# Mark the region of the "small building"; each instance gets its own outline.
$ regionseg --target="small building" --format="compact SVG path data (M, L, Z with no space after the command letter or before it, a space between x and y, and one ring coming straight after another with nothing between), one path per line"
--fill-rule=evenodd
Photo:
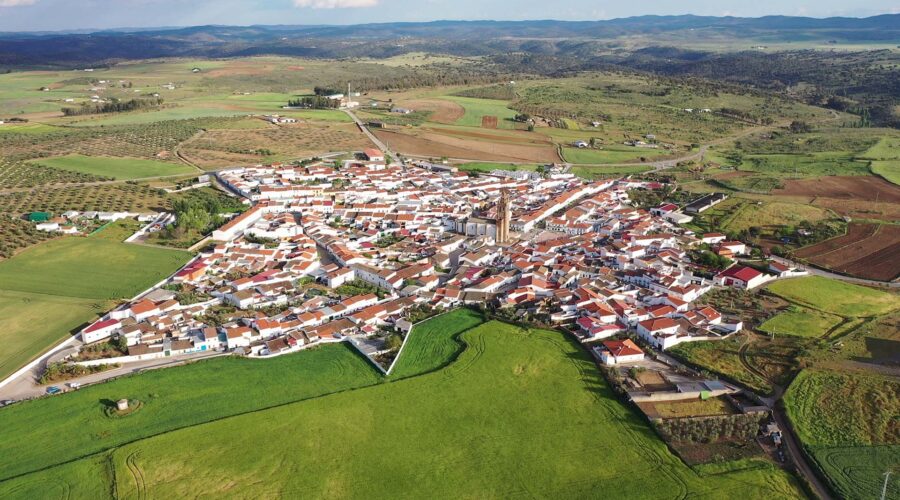
M644 353L631 339L626 339L621 341L615 340L606 341L602 342L602 348L600 351L600 356L601 362L606 365L617 365L642 361L644 358Z
M369 161L374 161L376 162L381 161L385 161L385 156L380 150L372 148L368 148L363 150L363 154L367 159Z
M128 399L121 399L117 401L117 410L120 411L126 411L129 407L129 403Z

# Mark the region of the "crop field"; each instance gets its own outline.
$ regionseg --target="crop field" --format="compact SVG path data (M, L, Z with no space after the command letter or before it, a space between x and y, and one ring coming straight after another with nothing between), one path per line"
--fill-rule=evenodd
M900 383L895 379L876 375L834 372L825 370L808 369L801 372L789 389L784 399L787 412L804 446L811 451L817 465L828 478L835 490L846 498L868 498L880 496L884 472L900 462L900 429L896 424L896 416L900 411ZM892 481L887 496L894 497L900 494L900 483Z
M78 155L69 155L60 157L39 159L36 162L47 167L111 179L124 180L152 177L169 176L191 173L194 169L184 164L166 163L158 161L132 158L91 157Z
M40 231L36 229L34 224L14 216L6 214L0 214L0 232L4 236L0 241L0 259L9 258L21 249L42 242L55 236L45 231Z
M0 190L4 189L27 188L50 184L80 183L103 180L103 178L93 175L74 171L46 168L33 164L20 161L11 161L0 158Z
M46 211L57 214L68 210L91 211L124 211L139 212L158 211L169 206L169 200L158 190L141 184L118 184L75 186L32 190L0 194L0 212L11 214L22 214L34 211Z
M52 240L30 248L9 259L0 262L0 279L3 289L100 300L129 298L172 273L191 258L189 253L179 251L128 244L104 236L104 231L112 229L108 228L88 237L68 237Z
M780 313L759 326L759 330L777 335L794 335L802 337L822 337L833 328L841 323L842 319L837 316L797 306L790 306L787 310Z
M541 145L531 145L505 140L490 141L474 138L468 138L429 131L425 129L408 131L374 130L374 134L393 149L404 154L436 158L468 159L488 162L543 163L559 162L556 147L551 144Z
M797 250L796 255L816 265L855 276L871 279L889 281L900 275L900 227L892 224L856 224L849 224L846 234Z
M83 388L63 396L26 402L0 412L0 435L4 436L0 445L0 468L2 479L112 448L131 441L225 417L379 383L381 379L371 364L346 344L324 346L297 354L262 361L227 357L204 360L186 365L127 376L105 384ZM104 404L120 398L138 399L144 404L142 410L126 419L109 419L102 411ZM44 429L53 427L54 433L43 432L32 423L40 414ZM66 434L70 439L58 440L60 434ZM220 384L209 381L224 380ZM0 483L0 491L6 488Z
M864 317L881 315L900 308L900 299L894 294L817 276L811 276L800 278L777 281L768 286L768 290L790 301L822 311L835 313L850 317Z
M333 123L325 124L319 123L314 126L306 124L288 125L257 130L210 130L184 143L181 148L182 154L192 162L205 168L214 168L242 164L252 164L270 161L277 161L307 157L323 152L360 150L372 146L367 138L353 124Z
M738 207L723 219L722 228L731 231L737 232L754 227L771 230L781 227L795 225L803 221L816 222L833 218L832 214L821 208L804 204L776 201L757 202L740 200Z
M876 176L836 176L811 179L789 179L783 181L783 187L772 191L773 195L805 198L807 203L830 209L840 214L857 218L893 221L900 218L900 188Z
M100 300L30 293L0 289L0 340L4 348L0 352L0 379L4 378L31 360L35 355L64 338L74 329L96 318L111 305Z
M563 154L566 161L571 163L580 164L637 163L644 161L642 160L652 161L657 157L664 156L670 152L662 149L641 148L633 147L594 149L570 147L563 147Z
M516 124L512 120L516 113L514 110L509 107L509 102L495 99L484 99L468 97L450 96L443 96L440 98L446 100L456 103L464 108L464 115L455 122L458 125L473 127L482 127L484 117L492 116L497 118L497 126L500 128L516 128Z
M484 319L480 314L469 309L458 309L429 320L416 326L403 349L402 355L398 359L391 374L393 378L403 378L427 373L441 368L452 362L463 350L463 345L459 338L462 333L483 323Z
M118 496L173 497L201 488L213 495L252 497L282 496L394 498L398 495L414 497L506 496L515 493L553 497L634 496L653 498L674 494L728 499L738 493L782 499L803 496L796 481L775 466L760 462L753 467L717 468L715 473L691 470L672 454L640 418L617 401L582 348L555 331L525 330L492 321L462 335L468 347L453 364L433 373L316 398L161 433L110 450L111 474L96 474L89 485L71 485L72 489L110 487L113 480ZM34 493L38 480L47 476L43 472L21 476L0 483L0 496L19 499L21 492ZM102 419L96 403L115 387L108 384L89 388L90 398L76 394L55 398L91 408L95 419ZM56 478L89 477L93 456L52 468ZM25 458L5 450L0 456L19 471L41 462L42 446L31 446ZM285 383L270 373L250 392L280 393L266 389L277 379L279 388L309 385ZM220 406L251 400L237 391L228 392L236 397L218 396ZM157 426L149 404L134 416ZM197 388L216 390L206 377L192 377ZM650 468L657 472L653 483L633 472ZM0 440L0 446L23 447L27 439ZM126 420L101 426L143 428ZM22 405L9 412L20 419L30 406ZM47 438L51 433L38 433L33 425L22 429ZM374 456L385 467L371 467ZM264 458L282 456L277 465ZM601 449L605 460L592 460ZM223 452L223 445L242 453Z

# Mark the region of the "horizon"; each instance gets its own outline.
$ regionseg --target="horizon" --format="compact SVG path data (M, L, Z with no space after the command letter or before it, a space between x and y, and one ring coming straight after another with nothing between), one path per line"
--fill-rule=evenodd
M899 12L885 12L859 16L847 15L826 16L769 14L756 16L714 15L703 15L690 13L680 14L645 14L604 19L594 19L578 20L554 18L516 19L436 19L421 21L386 21L343 23L315 23L307 24L277 23L225 24L217 23L174 25L118 26L105 28L97 27L89 27L53 30L12 30L6 31L0 30L0 34L5 33L36 33L53 34L107 32L119 32L167 30L174 30L205 27L233 27L237 28L270 27L298 28L355 26L380 25L450 23L483 23L487 22L500 23L558 22L563 23L607 22L621 20L656 17L662 18L667 17L675 18L680 17L704 17L726 19L761 19L771 17L799 18L823 20L832 19L865 19L884 16L899 16Z
M471 0L428 0L424 9L416 0L255 0L251 2L232 0L217 4L208 0L187 4L179 0L129 0L110 3L104 0L92 0L85 4L76 4L62 0L0 0L0 33L36 33L163 30L205 26L251 27L256 26L346 26L372 24L457 22L533 22L537 21L598 22L649 16L687 16L752 19L776 16L824 19L839 17L858 19L900 13L900 8L885 0L873 0L861 5L848 6L837 0L818 2L807 0L780 2L773 0L762 0L751 6L736 1L716 2L709 0L694 2L689 11L673 0L655 0L636 7L625 5L597 5L588 0L567 0L551 5L535 0L522 0L513 16L502 2Z

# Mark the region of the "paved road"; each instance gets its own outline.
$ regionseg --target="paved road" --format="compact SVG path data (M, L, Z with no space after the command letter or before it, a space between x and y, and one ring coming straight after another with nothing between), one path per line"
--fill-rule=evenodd
M387 155L396 160L403 162L400 155L390 150L387 145L372 133L368 128L363 121L362 121L349 109L342 110L349 116L350 116L357 125L363 132L376 146L379 149Z
M64 382L52 384L64 389L67 382L77 382L84 386L103 382L109 379L146 370L160 368L182 364L186 362L221 356L229 354L218 352L211 352L207 354L188 354L124 364L119 368L81 377ZM76 351L77 347L72 347L58 353L54 353L51 357L15 379L0 389L0 400L7 399L20 400L38 397L45 395L47 385L39 385L38 380L47 362L58 360Z
M812 275L820 276L855 284L888 288L900 288L900 282L896 281L888 282L851 277L827 271L814 267L801 264L782 257L778 257L773 255L770 259L783 264L793 266L805 271Z

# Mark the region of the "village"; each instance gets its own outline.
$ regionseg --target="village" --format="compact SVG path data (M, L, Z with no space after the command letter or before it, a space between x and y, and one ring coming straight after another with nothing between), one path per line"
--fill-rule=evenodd
M83 366L119 364L186 354L223 351L264 359L330 342L350 341L384 371L416 321L459 306L483 307L516 321L536 321L568 329L607 366L643 360L644 351L630 340L612 340L630 336L647 347L661 351L684 342L721 340L741 331L743 323L696 301L716 286L750 289L793 270L772 266L770 274L737 264L710 278L696 273L687 251L705 244L730 257L747 252L745 245L718 234L697 235L678 225L692 217L671 203L644 211L630 206L628 192L654 183L624 179L587 182L559 168L548 168L544 174L498 171L474 178L447 165L422 162L394 163L377 149L368 149L347 160L310 160L291 165L275 164L219 170L217 180L251 207L213 232L212 243L167 281L114 310L81 331L82 350L115 339L126 349L104 351L109 355L71 358ZM689 205L685 211L699 211L720 201L721 197L707 197ZM167 222L145 216L149 228Z

